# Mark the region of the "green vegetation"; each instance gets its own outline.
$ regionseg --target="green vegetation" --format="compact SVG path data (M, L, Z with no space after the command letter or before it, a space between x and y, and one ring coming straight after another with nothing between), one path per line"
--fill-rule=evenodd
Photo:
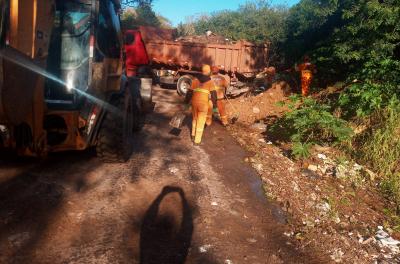
M310 154L309 149L315 144L325 145L329 143L339 143L350 139L352 135L352 130L345 121L332 115L330 106L328 105L322 104L311 98L305 98L300 102L301 98L298 96L294 96L290 97L291 102L288 105L290 111L286 112L284 116L276 123L271 128L271 132L279 133L279 131L285 131L290 134L290 139L293 144L292 150L293 154L296 158L306 158Z
M287 16L288 9L283 6L276 6L272 7L267 1L259 1L255 2L248 2L247 4L240 6L237 11L223 11L215 13L210 16L200 16L194 25L195 33L198 34L203 34L208 30L210 30L233 40L245 39L252 42L259 43L264 43L267 41L271 41L275 43L281 42L285 36L285 21L283 18Z
M148 0L146 1L132 1L128 3L130 4L125 4L125 9L121 17L121 24L123 29L131 29L135 28L139 26L151 26L165 28L172 28L172 23L166 18L161 15L154 12L152 8L152 1Z

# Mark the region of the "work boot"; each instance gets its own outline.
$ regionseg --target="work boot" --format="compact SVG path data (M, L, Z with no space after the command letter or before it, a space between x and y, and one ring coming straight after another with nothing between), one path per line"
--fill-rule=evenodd
M212 121L213 121L212 117L207 117L206 122L205 121L206 126L211 126L212 125Z

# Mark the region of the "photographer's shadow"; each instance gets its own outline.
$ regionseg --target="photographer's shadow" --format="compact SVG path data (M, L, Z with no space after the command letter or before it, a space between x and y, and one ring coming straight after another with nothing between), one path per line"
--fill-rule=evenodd
M165 186L160 195L156 198L147 211L142 222L140 237L140 263L144 264L155 263L176 264L185 262L190 247L193 230L193 222L192 211L185 197L184 191L178 187ZM179 194L181 205L177 204L172 204L173 208L182 208L182 212L180 212L176 215L168 210L168 213L160 212L160 206L165 197L175 193Z

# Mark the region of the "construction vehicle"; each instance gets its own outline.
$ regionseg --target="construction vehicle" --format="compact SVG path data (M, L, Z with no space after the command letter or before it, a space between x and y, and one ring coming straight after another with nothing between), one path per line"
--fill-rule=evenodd
M113 162L126 161L132 153L133 145L133 133L141 127L143 120L142 100L150 99L141 97L140 80L129 81L124 75L123 66L123 38L120 27L119 13L120 5L119 0L0 0L0 149L11 149L22 155L41 157L45 156L50 152L73 150L82 150L95 147L99 157L106 161Z
M258 45L242 40L235 42L224 39L216 41L213 41L211 36L206 36L194 38L176 38L176 31L169 29L163 29L145 26L141 26L136 29L128 30L124 33L126 41L126 49L132 50L131 55L135 57L127 64L127 68L131 69L134 74L142 75L140 74L148 75L148 66L153 71L153 75L160 84L176 86L178 94L185 95L187 90L191 85L193 78L199 75L203 64L218 66L230 85L227 90L228 95L235 95L240 94L249 90L249 86L253 85L256 78L260 73L265 73L269 63L269 49L270 43Z

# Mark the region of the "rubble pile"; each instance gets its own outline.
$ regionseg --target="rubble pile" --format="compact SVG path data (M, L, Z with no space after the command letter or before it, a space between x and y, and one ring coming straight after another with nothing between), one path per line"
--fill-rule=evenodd
M269 116L281 116L286 109L285 107L277 105L279 104L277 103L287 100L287 96L286 87L282 86L278 83L274 83L271 88L264 92L256 96L246 97L241 97L234 99L229 100L227 103L227 111L230 116L234 117L238 117L238 123L247 125L251 125L255 122L263 119Z
M228 39L222 36L218 35L212 34L208 36L205 34L203 35L199 35L183 36L176 39L176 41L185 42L195 43L214 44L231 44L232 42Z

